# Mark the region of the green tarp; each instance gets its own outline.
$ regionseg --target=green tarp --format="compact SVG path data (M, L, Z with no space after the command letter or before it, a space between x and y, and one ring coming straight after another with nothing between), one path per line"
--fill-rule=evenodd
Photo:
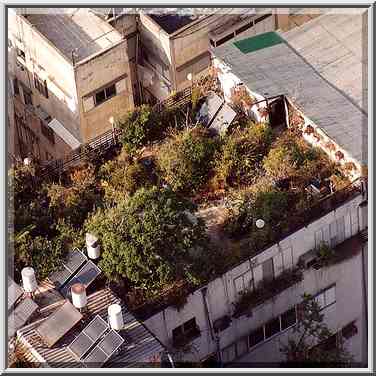
M283 42L283 40L277 33L273 32L268 32L259 35L241 40L233 43L242 53L246 54L252 52L272 46Z

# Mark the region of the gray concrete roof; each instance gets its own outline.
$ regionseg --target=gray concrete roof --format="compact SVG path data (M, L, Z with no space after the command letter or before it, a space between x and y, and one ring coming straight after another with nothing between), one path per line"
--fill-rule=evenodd
M72 51L75 50L75 61L79 61L108 48L114 44L122 40L122 36L108 23L86 8L69 9L68 11L49 14L32 12L26 15L27 20L59 50L67 58L72 61Z
M110 304L120 304L122 308L124 323L124 328L118 332L125 340L118 353L111 357L109 361L105 363L104 368L109 368L142 367L154 356L156 356L165 350L161 344L146 327L133 316L124 303L117 298L109 288L105 288L88 296L87 301L87 323L96 315L100 315L107 323L107 309ZM39 320L28 325L19 330L17 334L20 341L26 350L27 355L31 355L34 362L46 362L50 367L59 368L74 367L83 368L82 363L78 362L67 348L76 336L80 333L80 329L74 328L59 340L52 348L48 348L42 341L36 330L37 327L42 323L57 309L66 301L61 299L60 301L50 305L41 310Z
M331 138L354 158L360 162L367 163L367 95L366 86L362 85L366 76L363 70L368 67L364 64L365 58L362 52L362 16L358 14L326 14L312 20L298 28L279 34L286 42L246 54L242 53L233 43L229 42L215 49L213 54L224 61L232 70L250 89L262 95L271 96L285 94L314 122Z

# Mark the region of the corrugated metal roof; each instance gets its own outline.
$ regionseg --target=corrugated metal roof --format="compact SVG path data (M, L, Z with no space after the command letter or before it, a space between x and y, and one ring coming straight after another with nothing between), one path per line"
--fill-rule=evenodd
M279 33L286 42L246 54L243 53L231 43L227 43L215 49L214 54L226 63L239 78L253 91L265 96L271 96L285 94L302 110L304 114L314 122L332 139L355 159L362 163L367 163L367 146L366 142L367 124L367 113L359 103L363 87L359 84L354 84L358 80L348 76L362 77L362 65L359 53L359 46L354 46L350 49L344 47L355 43L361 44L361 26L362 16L358 14L341 15L327 14L310 21L306 24L287 33ZM348 66L350 61L354 61L351 70ZM350 33L352 24L354 32Z
M164 348L158 340L150 333L144 325L137 320L128 310L125 304L120 301L113 293L110 289L106 288L88 296L87 311L88 322L97 314L107 321L107 309L110 304L119 304L122 306L124 322L124 329L118 332L126 340L118 354L112 357L103 367L110 367L121 368L125 367L145 365L144 362L148 362L153 356L158 355L164 351ZM17 333L20 341L29 351L33 355L36 362L42 359L51 367L84 367L81 363L77 361L69 351L67 347L78 334L81 329L78 328L67 334L51 348L43 344L35 329L63 302L59 302L41 310L41 320L33 323L21 329Z

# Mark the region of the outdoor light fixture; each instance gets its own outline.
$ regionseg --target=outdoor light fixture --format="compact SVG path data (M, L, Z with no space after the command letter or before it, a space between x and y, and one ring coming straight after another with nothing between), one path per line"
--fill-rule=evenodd
M265 221L261 219L257 219L255 223L257 228L261 229L262 228L264 227L265 223Z

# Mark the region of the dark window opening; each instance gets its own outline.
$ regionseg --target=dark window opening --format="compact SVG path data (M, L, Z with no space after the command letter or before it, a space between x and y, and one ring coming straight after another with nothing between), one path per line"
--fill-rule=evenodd
M18 82L17 78L14 78L13 81L14 94L17 95L19 95L20 94Z
M216 47L216 46L215 42L211 39L209 40L211 45L214 47Z
M55 138L54 131L47 125L41 120L40 123L41 127L41 131L44 136L48 139L50 143L55 144Z
M116 88L115 84L113 84L95 93L95 104L98 105L106 101L112 97L116 95Z
M279 317L275 318L276 319L271 320L265 324L265 338L268 338L280 332L280 322Z
M25 105L33 105L31 92L27 91L28 90L23 89L23 93L24 101Z
M249 338L249 347L251 348L259 343L263 342L264 340L264 332L263 327L259 327L261 328L254 330L256 331L251 332L248 338Z
M356 325L355 326L355 321L352 322L343 327L341 331L342 335L345 339L348 339L357 334L358 331Z
M46 80L41 80L35 73L34 76L34 85L37 90L44 96L47 98L48 98L48 93L47 84Z
M294 306L293 308L287 311L281 315L281 327L283 331L296 323L296 311Z
M26 59L25 53L22 49L18 48L17 49L17 57L19 57L24 60Z
M176 347L177 346L185 344L189 342L200 335L200 331L196 323L196 319L192 317L192 319L188 321L182 325L172 330L173 342Z
M254 21L254 24L256 24L272 16L272 14L268 14L264 15L260 17Z

